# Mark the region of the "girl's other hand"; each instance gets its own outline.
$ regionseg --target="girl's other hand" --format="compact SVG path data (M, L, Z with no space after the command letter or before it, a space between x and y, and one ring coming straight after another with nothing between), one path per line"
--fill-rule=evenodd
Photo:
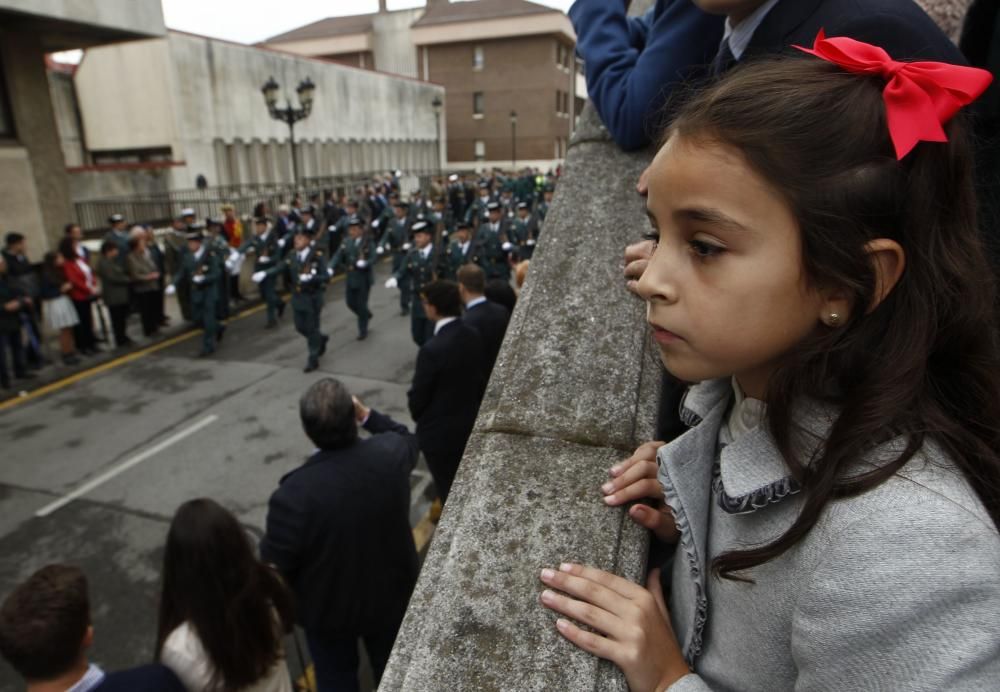
M636 294L638 282L645 271L654 252L655 244L652 240L643 240L625 247L625 267L624 272L627 289Z
M605 503L610 506L618 506L635 501L648 501L653 504L638 503L629 508L628 515L636 523L653 532L660 541L670 544L675 543L679 537L672 513L663 500L663 490L657 477L656 453L665 443L661 441L655 441L642 444L631 457L612 467L609 474L612 478L601 487Z
M543 605L595 630L588 631L561 617L555 624L564 637L583 650L615 663L624 672L630 690L634 692L661 692L690 672L673 631L659 581L659 570L655 569L650 574L645 588L612 574L594 568L564 563L558 570L542 569L541 579L548 587L540 597Z

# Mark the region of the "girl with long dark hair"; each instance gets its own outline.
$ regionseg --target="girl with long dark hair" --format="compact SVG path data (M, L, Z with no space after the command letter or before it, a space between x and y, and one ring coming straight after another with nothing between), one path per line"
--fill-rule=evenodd
M245 531L231 513L210 499L197 499L185 503L176 511L166 541L156 651L160 661L174 670L189 692L291 692L291 683L284 657L281 637L294 626L290 593L275 571L258 560Z
M73 238L66 236L60 242L58 250L64 259L63 270L66 280L71 286L68 295L72 302L78 317L78 323L73 327L75 344L79 352L85 355L93 355L101 350L97 345L93 324L92 304L99 294L94 270L85 258L79 255Z
M79 364L79 359L75 354L75 346L73 328L79 324L79 317L68 295L72 288L72 284L68 282L64 271L65 259L61 252L49 251L44 255L41 275L40 294L42 301L42 310L49 330L58 333L62 362L67 365Z
M984 71L935 63L900 64L874 45L819 35L809 57L766 60L739 69L683 105L649 171L648 210L656 249L638 285L664 366L691 386L681 408L690 430L669 444L649 443L613 469L601 489L610 507L644 499L628 515L675 547L666 598L656 569L645 588L598 569L572 564L542 571L542 604L562 614L555 628L575 645L620 665L632 690L996 690L1000 674L1000 363L994 285L976 225L970 142L958 111L981 94L991 79Z

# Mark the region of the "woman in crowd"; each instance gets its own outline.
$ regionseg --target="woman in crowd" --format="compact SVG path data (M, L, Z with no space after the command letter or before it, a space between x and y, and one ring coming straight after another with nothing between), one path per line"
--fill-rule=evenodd
M59 243L59 252L64 260L63 270L67 281L71 286L68 294L77 313L79 322L74 328L74 338L78 351L85 355L91 355L100 351L97 345L93 327L92 303L99 294L94 272L86 260L78 254L76 245L72 237L67 236Z
M64 268L65 259L60 252L50 251L44 255L40 286L40 297L43 302L42 309L48 331L58 333L62 362L66 365L77 365L80 359L75 355L75 346L73 330L79 323L79 318L68 295L73 286L66 279Z
M132 345L134 343L126 334L127 319L130 305L130 278L123 265L119 260L119 246L114 242L109 240L103 242L97 262L97 273L101 280L102 302L110 314L114 338L116 347L120 348Z
M292 692L291 681L284 658L282 638L294 625L290 593L276 572L256 558L247 534L231 513L210 499L195 499L180 506L171 523L166 543L156 651L161 662L175 671L190 692Z
M706 692L710 690L995 690L1000 676L1000 365L993 278L976 224L972 145L959 111L984 92L992 77L986 71L937 63L896 63L881 47L820 33L808 58L765 60L741 68L683 105L649 170L647 208L655 251L638 284L662 363L677 379L693 383L680 408L690 429L671 443L650 442L612 470L601 491L608 506L627 506L630 517L676 547L666 596L655 569L645 589L611 573L570 563L542 571L542 604L564 615L553 626L575 646L619 664L632 691Z
M159 282L160 275L147 245L147 234L143 228L137 226L130 235L129 244L129 253L126 260L126 264L138 305L144 336L149 337L158 335L160 325L159 292Z

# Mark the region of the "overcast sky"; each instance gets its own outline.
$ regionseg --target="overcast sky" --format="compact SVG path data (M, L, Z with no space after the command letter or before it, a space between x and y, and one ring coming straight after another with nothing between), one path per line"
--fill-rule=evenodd
M378 0L265 0L161 0L166 25L170 28L243 43L253 43L326 17L367 13L378 11ZM388 9L393 10L424 6L423 0L388 0ZM532 0L539 3L566 11L574 0Z

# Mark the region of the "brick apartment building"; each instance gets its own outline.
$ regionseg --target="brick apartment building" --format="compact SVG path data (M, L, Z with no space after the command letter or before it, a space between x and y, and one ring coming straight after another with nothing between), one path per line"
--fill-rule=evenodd
M575 119L586 97L584 81L575 56L575 35L568 17L561 11L525 0L480 0L453 3L446 0L428 0L427 8L388 12L383 1L379 13L326 19L266 40L265 45L365 68L396 72L443 85L447 93L441 116L442 133L446 137L448 166L455 168L475 168L525 166L549 167L563 160ZM516 114L516 124L512 124L512 112Z

